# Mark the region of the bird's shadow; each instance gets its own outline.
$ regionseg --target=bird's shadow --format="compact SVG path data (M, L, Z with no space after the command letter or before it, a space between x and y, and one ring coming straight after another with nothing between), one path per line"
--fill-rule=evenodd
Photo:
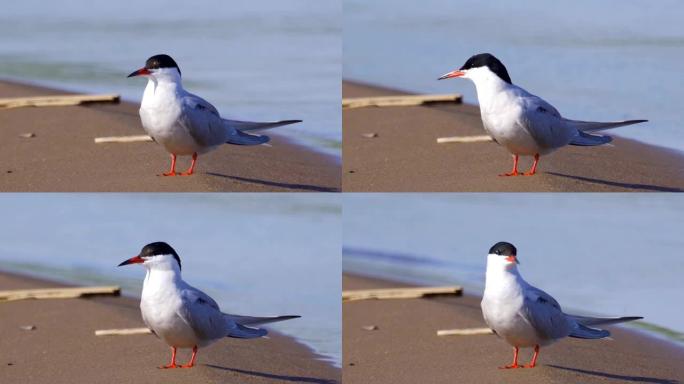
M558 369L589 375L611 379L619 380L625 382L647 383L662 384L676 384L681 383L677 380L665 379L659 378L624 375L614 374L596 371L587 370L581 369L548 364L546 366Z
M604 185L613 186L631 189L647 191L670 192L684 192L684 189L646 184L624 183L605 180L565 174L556 172L544 172L551 175L568 178L581 181Z
M280 375L273 374L246 370L219 366L217 365L208 364L205 366L212 368L227 371L248 375L253 376L289 382L305 383L322 384L337 384L338 382L334 380L307 377Z
M311 185L301 184L285 183L249 178L242 177L238 176L234 176L213 172L208 172L205 174L212 176L219 177L245 182L259 184L268 186L272 186L284 188L315 192L339 192L339 189L335 188L317 186Z

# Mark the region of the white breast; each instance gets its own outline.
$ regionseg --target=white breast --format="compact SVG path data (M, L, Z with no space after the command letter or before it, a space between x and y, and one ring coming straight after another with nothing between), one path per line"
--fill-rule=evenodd
M544 344L537 334L534 328L520 315L522 310L522 297L511 300L484 296L482 303L482 308L483 314L489 327L495 331L498 335L507 341L510 345L520 347L531 347L540 344Z
M200 343L194 331L178 314L178 312L182 305L182 301L179 292L174 285L168 281L168 276L165 276L163 272L148 272L143 288L140 305L142 316L144 321L155 333L159 337L171 346L182 348L191 348Z
M543 345L544 341L539 338L536 331L521 314L523 311L524 297L521 285L516 281L516 277L512 274L488 268L486 286L481 304L484 319L491 329L513 346L522 347L529 347L539 344Z
M524 122L523 115L523 107L516 98L514 93L509 91L503 91L490 95L484 100L480 100L481 116L486 131L501 145L507 148L512 154L525 155L533 155L542 151L533 138L521 124Z
M157 82L150 80L145 89L139 113L143 127L148 134L155 139L156 142L164 146L168 152L178 155L191 155L200 149L196 142L183 126L178 123L182 112L182 107L177 87L173 84Z

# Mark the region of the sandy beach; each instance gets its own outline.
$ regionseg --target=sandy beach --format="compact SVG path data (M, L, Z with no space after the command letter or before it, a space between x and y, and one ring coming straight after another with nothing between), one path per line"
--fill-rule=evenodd
M684 156L677 152L627 139L616 137L611 146L593 147L589 148L568 146L542 158L536 177L497 177L500 173L509 172L512 165L511 155L503 148L492 142L460 144L436 144L437 137L484 135L478 106L462 104L453 106L360 108L343 110L343 191L408 192L454 192L463 191L486 192L504 191L515 192L588 192L629 191L635 192L654 191L677 192L684 190ZM343 81L343 98L403 94L403 92L347 81ZM531 164L531 159L521 159L520 169L527 170ZM377 137L365 138L364 133L376 133ZM610 133L620 134L618 128ZM646 122L644 129L649 129Z
M612 339L594 340L566 339L542 349L537 367L533 369L501 370L496 367L510 363L513 348L493 335L463 336L436 336L436 330L445 329L484 327L478 297L470 296L451 298L387 300L369 300L343 303L343 383L562 383L678 383L684 380L684 350L669 343L621 327L611 327ZM342 289L361 289L406 286L403 284L345 274ZM531 350L521 350L521 360L527 362L531 355ZM375 324L379 329L370 332L361 327Z
M303 192L332 192L340 190L340 166L338 160L297 144L277 134L276 129L268 131L268 135L272 137L271 146L246 147L227 145L200 157L195 175L191 177L160 177L161 172L167 172L170 162L169 154L153 141L122 144L95 144L93 138L144 134L138 115L138 104L123 102L119 104L94 104L82 106L22 108L0 110L0 191L79 191L147 191L190 192L214 191L259 192L280 191ZM62 91L0 80L0 97L16 97L67 93ZM176 169L183 171L190 165L190 158L180 158ZM36 137L24 138L19 135L33 133Z
M159 370L155 367L168 363L170 349L153 335L144 335L97 337L93 334L96 329L143 327L137 300L123 297L100 297L84 299L26 300L0 303L0 344L0 383L64 383L87 382L110 383L300 383L340 383L340 370L320 360L307 348L289 337L271 331L268 338L252 340L225 339L199 351L197 367L190 369ZM7 273L0 273L0 290L52 287L61 285ZM185 362L189 357L189 351L181 351L178 360ZM19 328L30 324L37 328L30 331Z

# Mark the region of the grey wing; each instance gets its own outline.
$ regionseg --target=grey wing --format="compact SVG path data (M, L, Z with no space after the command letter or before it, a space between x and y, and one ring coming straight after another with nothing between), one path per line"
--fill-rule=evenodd
M528 93L522 97L523 105L523 112L519 123L533 138L540 147L549 149L558 148L568 144L571 141L579 134L577 130L567 125L555 107L539 97Z
M216 146L225 143L235 129L229 127L225 124L218 111L213 105L200 97L191 93L187 93L182 99L181 110L182 110L179 122L193 138L199 144L203 146Z
M190 326L198 337L202 339L218 339L226 336L229 331L224 316L221 312L217 303L210 297L201 291L189 285L182 290L181 296L183 305L177 314L182 318L184 322Z
M568 336L573 328L573 324L563 312L558 302L552 296L541 290L528 285L525 292L524 303L521 315L524 318L532 325L539 336L546 339L557 339Z

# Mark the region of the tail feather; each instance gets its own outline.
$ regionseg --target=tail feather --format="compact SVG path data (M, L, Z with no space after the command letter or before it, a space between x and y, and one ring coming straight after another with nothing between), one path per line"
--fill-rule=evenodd
M595 146L602 145L608 143L612 141L612 137L605 135L594 135L588 134L582 131L579 131L579 136L575 137L570 143L570 145L581 146Z
M253 326L283 321L298 318L302 316L294 315L290 315L270 317L263 317L243 316L239 315L223 314L237 323L243 325L249 325Z
M587 326L601 325L605 325L621 323L631 321L643 319L643 317L635 316L624 317L612 318L599 318L582 316L570 315L572 318L580 324Z
M273 128L281 126L293 124L302 122L302 120L286 120L270 122L256 122L233 120L223 119L223 121L231 127L241 131L260 130Z
M270 137L265 135L254 135L243 132L239 130L234 130L225 143L237 145L247 145L247 146L264 144L270 141Z
M231 330L227 337L236 338L246 339L259 338L264 336L268 334L268 331L264 329L251 328L238 324L237 323L237 328Z
M606 330L591 328L588 326L604 325L615 324L630 321L642 319L643 317L634 316L614 318L599 318L582 316L568 315L576 321L577 327L569 336L574 338L591 339L598 339L610 336L610 332Z
M588 327L578 323L578 327L568 336L575 338L588 339L599 339L604 338L610 336L610 332L606 330L596 329Z
M573 120L567 119L563 119L567 125L571 126L582 132L588 132L599 131L614 128L630 125L646 122L649 120L638 119L640 120L631 120L612 122L593 122Z
M292 315L269 317L260 317L246 316L227 314L223 314L227 322L235 325L235 327L231 327L229 334L225 337L248 339L266 336L269 332L265 329L259 328L252 328L247 326L254 326L293 319L301 317Z

